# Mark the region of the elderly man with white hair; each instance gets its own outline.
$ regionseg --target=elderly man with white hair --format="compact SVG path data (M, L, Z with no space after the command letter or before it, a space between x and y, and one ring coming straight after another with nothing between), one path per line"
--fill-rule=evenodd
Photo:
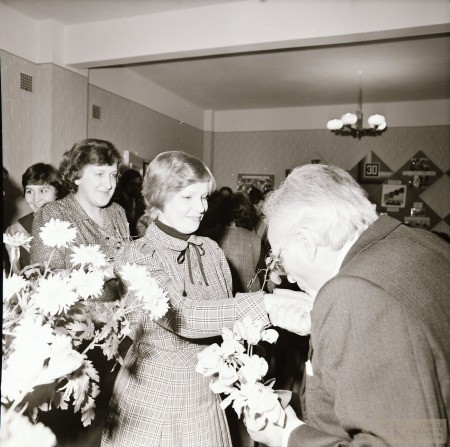
M427 230L409 228L388 215L378 216L361 188L345 170L332 166L319 164L295 168L278 190L268 197L263 211L268 225L268 234L272 249L292 281L314 298L311 320L311 349L305 369L305 386L300 396L301 408L295 412L291 406L286 409L287 418L284 427L268 423L259 431L257 421L247 418L247 427L254 440L272 446L306 447L347 446L421 446L450 445L448 433L448 418L450 410L450 245ZM295 332L301 332L300 317L287 305L272 308L269 315L273 324Z

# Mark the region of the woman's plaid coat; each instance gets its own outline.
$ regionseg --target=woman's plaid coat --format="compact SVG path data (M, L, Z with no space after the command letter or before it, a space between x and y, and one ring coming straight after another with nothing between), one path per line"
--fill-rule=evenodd
M196 372L197 354L208 344L214 343L210 338L220 334L224 326L231 328L236 320L246 315L260 319L268 324L262 293L240 294L233 298L231 292L231 275L224 254L215 242L207 238L191 236L187 242L170 236L151 223L144 237L132 243L117 260L117 276L121 274L120 265L131 263L144 265L170 297L170 308L166 316L156 322L152 321L142 313L134 318L134 342L127 355L116 381L101 446L146 447L211 447L230 446L231 442L224 412L220 407L220 397L209 389L209 379Z

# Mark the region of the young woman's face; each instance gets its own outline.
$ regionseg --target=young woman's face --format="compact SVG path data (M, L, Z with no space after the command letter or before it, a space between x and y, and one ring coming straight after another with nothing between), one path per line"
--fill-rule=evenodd
M207 198L210 190L210 186L208 182L199 182L190 185L175 194L166 202L162 211L158 218L163 223L170 226L182 233L187 234L191 234L197 230L204 215L208 207Z
M34 185L29 184L25 188L24 196L27 203L34 213L41 208L45 204L56 200L57 192L55 187L51 185L47 184L41 185Z
M78 189L75 194L82 205L92 207L92 206L101 208L105 206L109 203L116 187L118 170L117 165L116 163L110 166L108 165L87 165L83 170L83 176L74 183L78 185Z

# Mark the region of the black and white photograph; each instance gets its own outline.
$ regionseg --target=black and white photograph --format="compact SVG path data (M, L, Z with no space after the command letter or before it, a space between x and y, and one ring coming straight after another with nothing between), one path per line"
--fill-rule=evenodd
M0 0L0 146L3 176L2 221L2 338L0 446L12 447L450 447L450 0Z

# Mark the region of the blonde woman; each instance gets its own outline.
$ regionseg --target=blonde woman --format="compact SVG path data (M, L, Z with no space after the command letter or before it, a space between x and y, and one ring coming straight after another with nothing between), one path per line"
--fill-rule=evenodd
M144 313L135 316L134 343L128 352L115 384L106 425L103 433L102 446L151 447L197 447L232 446L224 411L220 407L220 397L212 392L209 386L209 379L196 372L197 353L213 342L210 337L220 335L224 326L232 327L235 321L246 314L268 323L266 306L270 297L261 293L232 295L231 273L223 252L212 239L194 236L207 208L207 197L215 188L215 181L210 171L200 160L183 152L172 151L159 154L148 167L144 179L143 194L151 221L144 236L127 247L116 262L116 274L120 277L122 263L134 263L145 266L170 298L170 307L166 316L154 323Z

